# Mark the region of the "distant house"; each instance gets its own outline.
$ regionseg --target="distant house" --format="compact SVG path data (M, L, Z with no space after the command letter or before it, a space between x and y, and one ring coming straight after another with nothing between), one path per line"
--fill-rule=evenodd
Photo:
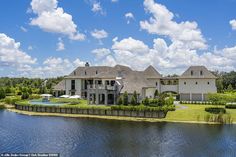
M171 92L180 93L180 100L193 100L200 101L206 99L206 94L210 92L216 92L215 79L217 78L212 74L203 66L192 66L185 72L179 77L164 77L152 66L147 67L144 71L136 71L126 66L121 65L117 65L113 67L107 66L90 66L86 63L85 67L79 67L66 77L54 87L54 95L57 96L64 94L71 95L80 95L82 98L87 99L89 104L116 104L117 98L126 91L130 96L135 91L137 92L139 101L146 97L153 98L156 90L160 93L167 92Z

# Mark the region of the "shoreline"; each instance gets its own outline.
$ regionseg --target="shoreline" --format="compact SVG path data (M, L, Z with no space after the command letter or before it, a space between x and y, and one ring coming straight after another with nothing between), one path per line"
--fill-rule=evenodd
M7 111L14 112L20 114L31 116L41 116L56 117L60 117L77 118L91 118L109 120L115 120L124 121L141 122L149 122L153 123L160 122L177 123L195 124L208 124L219 125L220 123L213 122L195 121L181 121L171 120L167 120L164 118L160 119L148 118L138 118L130 117L112 116L105 116L93 115L75 114L70 114L54 113L50 113L34 112L24 111L11 108L6 108ZM236 122L231 123L234 124L236 124Z

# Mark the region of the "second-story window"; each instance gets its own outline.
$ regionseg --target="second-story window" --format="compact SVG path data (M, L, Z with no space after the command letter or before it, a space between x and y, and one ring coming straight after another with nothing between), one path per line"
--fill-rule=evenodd
M191 69L191 77L193 75L193 71Z
M96 73L97 74L98 74L97 70Z
M207 82L208 86L210 83L211 82Z
M200 75L202 76L203 75L203 71L200 71Z
M74 71L74 75L76 75L76 71Z
M113 79L111 82L111 86L114 86L115 82Z
M196 86L198 83L199 82L195 82Z
M158 86L158 82L156 82L156 86Z
M85 70L85 76L87 74Z
M184 85L186 85L186 82L184 82Z
M74 90L75 90L75 80L71 80L71 89Z

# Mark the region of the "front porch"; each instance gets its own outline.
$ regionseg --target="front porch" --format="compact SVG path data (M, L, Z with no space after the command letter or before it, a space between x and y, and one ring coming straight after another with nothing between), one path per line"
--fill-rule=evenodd
M115 105L116 103L116 93L113 91L101 91L97 92L88 92L88 94L87 98L88 104L104 105Z

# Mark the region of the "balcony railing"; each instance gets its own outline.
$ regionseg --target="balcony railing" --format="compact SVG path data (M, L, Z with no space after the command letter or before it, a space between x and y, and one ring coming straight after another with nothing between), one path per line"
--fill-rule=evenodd
M91 85L87 85L87 89L101 89L112 90L116 90L116 87L114 86L101 84L97 85L98 84L89 84Z

